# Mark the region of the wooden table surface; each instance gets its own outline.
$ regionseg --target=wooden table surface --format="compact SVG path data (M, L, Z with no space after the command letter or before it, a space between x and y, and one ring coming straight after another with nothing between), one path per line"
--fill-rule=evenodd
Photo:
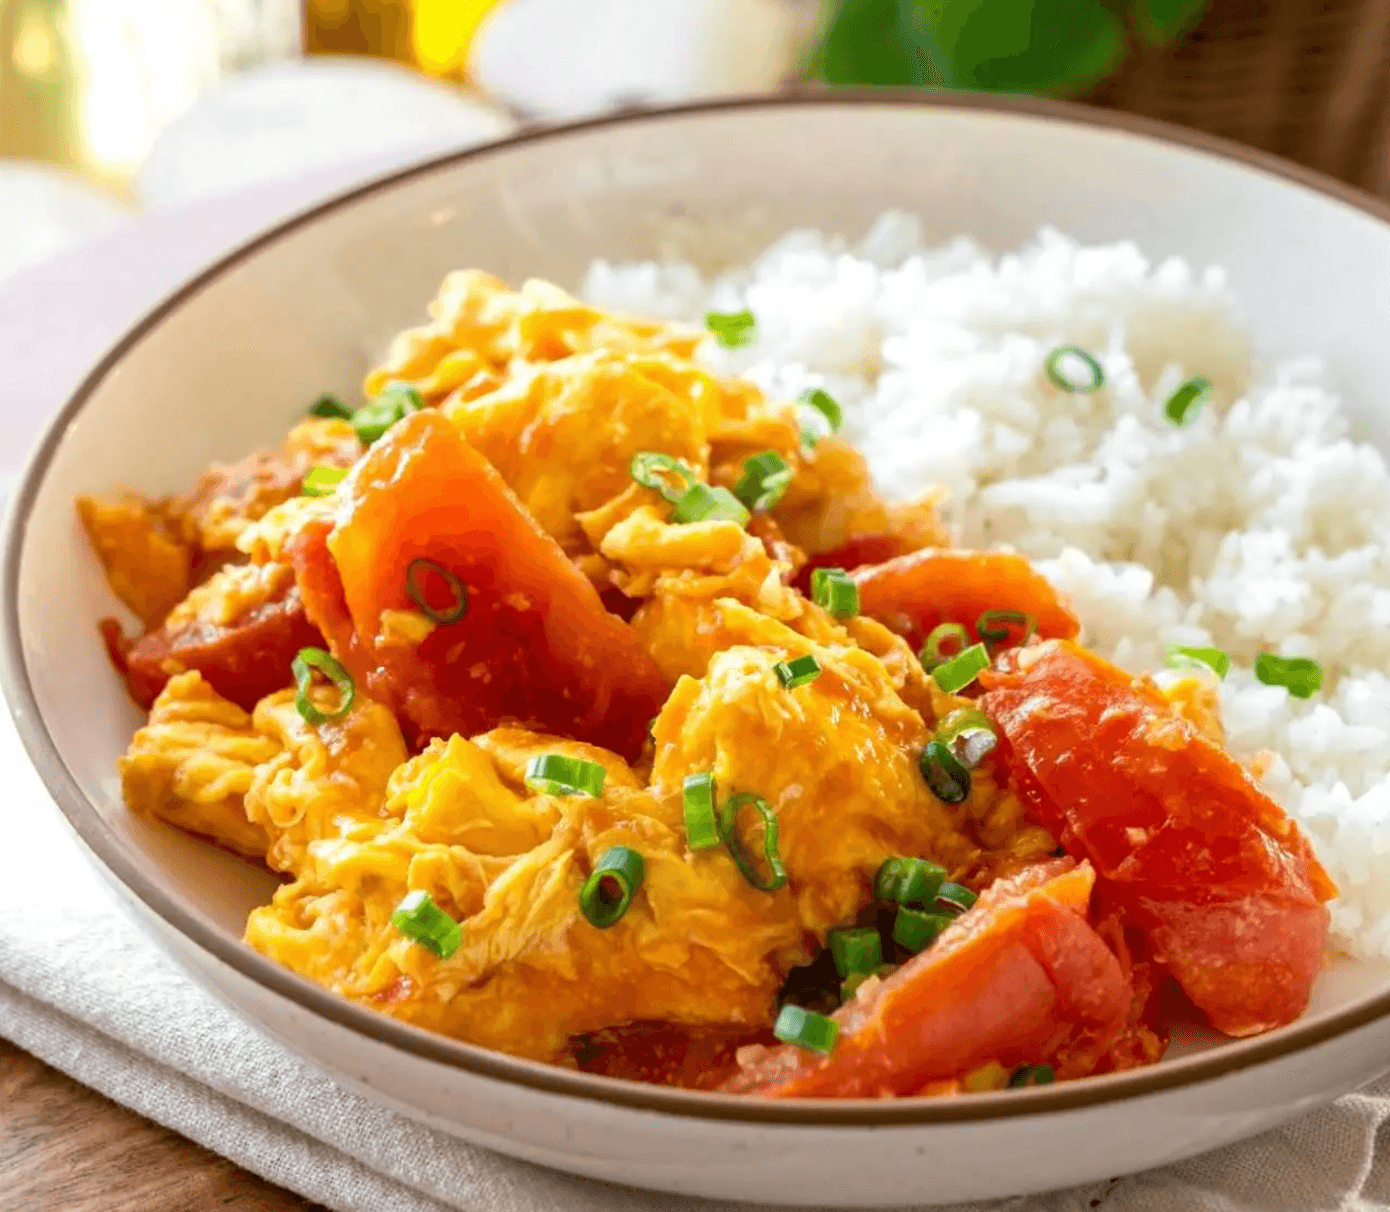
M6 1041L0 1040L0 1208L7 1212L198 1212L231 1208L232 1212L327 1212L322 1208L268 1183L187 1140L119 1106L61 1074Z

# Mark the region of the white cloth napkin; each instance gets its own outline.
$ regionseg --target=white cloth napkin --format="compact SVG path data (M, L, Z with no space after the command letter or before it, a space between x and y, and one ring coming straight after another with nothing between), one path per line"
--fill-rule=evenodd
M0 838L0 1035L104 1094L269 1179L339 1212L644 1212L689 1208L728 1212L738 1206L639 1192L572 1177L502 1157L423 1127L347 1091L230 1012L187 979L131 924L84 858L25 756L6 713L0 723ZM103 347L141 310L191 269L262 223L345 181L340 171L169 214L38 271L23 272L0 297L0 478L14 471L17 455ZM1183 1164L1062 1193L972 1206L969 1212L1390 1212L1390 1127L1390 1079L1284 1128Z

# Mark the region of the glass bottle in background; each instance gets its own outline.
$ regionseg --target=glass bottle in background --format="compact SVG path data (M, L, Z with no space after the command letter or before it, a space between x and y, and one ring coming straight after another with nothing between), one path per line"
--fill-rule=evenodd
M40 160L67 166L120 192L160 129L185 111L203 91L230 72L300 53L302 30L300 0L0 0L0 156Z
M460 82L466 78L468 49L484 16L504 0L305 0L304 47L309 54L362 54L387 58L410 64L431 75Z

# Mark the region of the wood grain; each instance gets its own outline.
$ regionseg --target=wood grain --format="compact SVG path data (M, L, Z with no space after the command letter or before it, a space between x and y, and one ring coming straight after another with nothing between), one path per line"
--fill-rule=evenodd
M7 1042L0 1039L0 1208L7 1212L222 1212L327 1212L322 1208L268 1183L187 1140L119 1106L52 1069Z

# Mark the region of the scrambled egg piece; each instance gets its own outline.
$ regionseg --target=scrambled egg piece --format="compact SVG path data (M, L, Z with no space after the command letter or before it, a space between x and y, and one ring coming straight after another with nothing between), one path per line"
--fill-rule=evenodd
M285 690L263 699L251 715L217 694L195 670L172 678L153 706L149 723L136 734L128 754L118 763L127 806L209 838L233 850L263 858L276 870L299 871L311 841L331 835L348 823L373 822L379 818L387 781L408 756L395 719L385 707L359 696L348 716L313 728L295 708L295 691ZM334 690L323 689L323 710L332 710Z
M79 517L102 564L112 593L139 617L147 629L157 628L172 608L188 593L191 580L191 553L161 506L130 492L112 500L83 495L76 502Z

